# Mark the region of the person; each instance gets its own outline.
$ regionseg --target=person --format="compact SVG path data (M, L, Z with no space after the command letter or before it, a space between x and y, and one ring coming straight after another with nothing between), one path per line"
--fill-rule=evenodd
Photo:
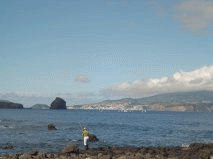
M82 133L82 137L83 135L85 149L88 150L88 145L89 137L89 133L87 129L88 128L83 128Z

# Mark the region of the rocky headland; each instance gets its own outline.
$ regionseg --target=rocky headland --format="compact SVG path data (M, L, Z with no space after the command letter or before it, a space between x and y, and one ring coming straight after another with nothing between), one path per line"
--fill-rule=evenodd
M0 101L0 109L23 109L23 105L18 103L14 103L9 101Z

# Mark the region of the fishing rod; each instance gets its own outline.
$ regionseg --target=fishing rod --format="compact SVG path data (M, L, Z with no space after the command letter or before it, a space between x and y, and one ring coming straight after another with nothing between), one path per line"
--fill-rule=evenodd
M79 121L79 123L81 130L83 129L81 123Z

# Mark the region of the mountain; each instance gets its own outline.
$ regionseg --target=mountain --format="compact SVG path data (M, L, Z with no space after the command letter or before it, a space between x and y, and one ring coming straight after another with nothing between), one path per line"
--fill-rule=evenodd
M125 98L117 100L106 100L102 102L98 103L100 104L113 103L125 103L127 102L133 104L131 105L142 104L161 103L188 103L192 104L201 103L213 103L213 91L195 91L191 92L184 92L170 93L155 95L150 97L138 98Z

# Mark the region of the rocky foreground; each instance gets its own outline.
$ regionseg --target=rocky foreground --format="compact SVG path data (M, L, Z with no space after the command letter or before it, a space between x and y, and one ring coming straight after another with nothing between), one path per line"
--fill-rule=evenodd
M116 147L100 148L85 150L80 150L74 145L69 145L62 150L62 152L56 153L49 153L35 152L21 153L13 155L6 155L0 156L1 159L7 158L16 159L41 159L45 158L66 159L190 159L212 159L213 157L213 144L192 144L187 147L173 147L143 148L145 147L138 148L126 147L120 148Z

